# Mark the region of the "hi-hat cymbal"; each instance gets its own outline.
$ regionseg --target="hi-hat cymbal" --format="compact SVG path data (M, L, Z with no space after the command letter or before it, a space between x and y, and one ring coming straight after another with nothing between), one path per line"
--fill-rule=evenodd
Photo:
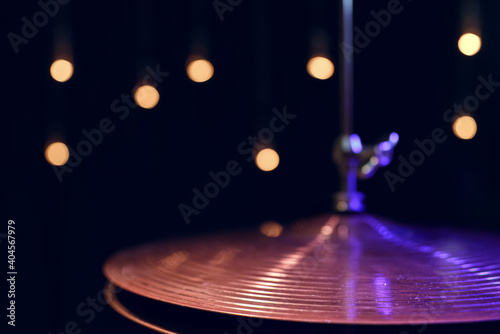
M369 324L411 324L423 319L428 323L450 323L495 320L500 319L500 237L478 233L400 225L369 215L342 216L326 215L296 222L283 229L276 223L269 223L254 230L162 242L122 251L111 257L104 265L104 272L111 283L139 296L196 309L259 318L317 323Z

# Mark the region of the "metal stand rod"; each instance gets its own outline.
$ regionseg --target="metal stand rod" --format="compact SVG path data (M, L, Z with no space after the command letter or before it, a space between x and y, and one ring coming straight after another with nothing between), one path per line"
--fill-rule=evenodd
M341 54L340 60L341 66L341 77L342 81L341 90L341 111L340 113L341 135L349 135L353 133L353 58L349 59ZM353 46L353 0L342 0L341 5L342 16L341 23L341 39L345 44L343 45Z
M339 211L359 212L364 210L364 195L357 190L358 178L366 179L372 176L377 169L388 164L392 159L394 147L398 141L397 133L391 133L388 139L376 145L363 147L360 137L353 132L354 74L353 59L341 53L339 58L341 82L340 109L340 135L334 147L333 157L338 167L341 179L339 192L334 195L334 208ZM353 0L341 0L341 38L344 49L353 48Z
M342 79L340 104L340 113L341 135L350 136L353 132L353 88L353 58L349 59L344 56L340 56L341 68L341 77ZM353 46L353 0L342 0L341 5L342 12L341 27L342 40L346 45ZM347 176L342 180L341 189L349 194L357 192L357 165L356 161L348 161Z

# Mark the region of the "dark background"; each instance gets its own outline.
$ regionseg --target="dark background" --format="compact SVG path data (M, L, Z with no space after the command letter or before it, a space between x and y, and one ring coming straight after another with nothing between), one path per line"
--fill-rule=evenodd
M89 297L95 297L104 284L101 266L108 256L119 249L155 239L258 224L265 220L287 221L330 211L332 195L339 187L337 171L331 160L332 145L339 133L339 1L244 1L220 20L211 1L71 1L15 54L6 36L10 31L20 35L23 15L30 19L41 7L32 1L2 1L1 132L2 136L1 233L5 233L8 219L16 220L18 332L60 333L68 321L76 321L84 334L117 331L149 332L115 314L108 306L88 325L74 310ZM497 23L500 4L480 0L483 49L470 58L458 52L457 41L462 33L460 1L400 1L404 9L355 57L355 130L367 144L394 130L401 135L395 155L407 157L415 148L414 140L428 138L434 128L443 128L450 138L392 193L381 172L359 186L366 195L369 211L394 219L432 225L447 225L499 232L497 142L500 93L493 93L474 114L478 124L478 133L470 142L457 139L442 118L444 111L474 92L478 76L500 78L500 27ZM60 183L44 156L45 146L56 137L73 148L83 139L82 130L96 128L102 118L110 118L117 127ZM282 161L274 172L263 173L238 153L237 146L269 123L273 108L284 109L298 116L275 138L274 145ZM147 64L171 74L158 86L161 101L153 110L135 109L122 122L109 107L122 93L130 94ZM210 179L208 172L222 170L230 159L240 161L243 171L187 226L177 208L181 202L191 205L194 187L202 188ZM305 68L311 53L311 37L318 28L328 32L328 50L337 69L333 77L324 81L309 77ZM48 74L60 31L70 32L75 68L74 76L66 83L57 83ZM202 84L189 81L184 65L196 41L205 42L207 54L215 69L214 78ZM355 1L354 25L362 28L373 19L369 12L387 8L388 1ZM387 169L397 173L397 164L391 164Z

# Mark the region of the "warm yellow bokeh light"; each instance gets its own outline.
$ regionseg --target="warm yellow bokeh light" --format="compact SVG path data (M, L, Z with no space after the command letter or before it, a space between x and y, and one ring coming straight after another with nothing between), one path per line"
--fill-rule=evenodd
M64 82L68 80L72 77L73 73L73 67L72 63L68 61L63 59L59 59L59 60L54 61L50 68L50 72L53 79L59 82Z
M467 34L462 35L459 40L458 43L458 47L460 51L464 54L468 56L471 56L475 54L480 50L481 46L481 41L480 37L474 34L470 33L465 33Z
M263 223L260 225L260 229L261 233L268 237L276 237L280 236L283 230L283 226L277 222L271 221Z
M45 157L48 162L52 165L57 166L61 166L65 164L68 160L69 158L69 152L68 148L64 143L60 142L55 142L51 144L46 148L45 153Z
M458 138L466 140L472 139L475 135L477 131L477 125L475 121L472 117L468 116L462 116L455 120L452 127L454 133Z
M268 148L261 150L257 155L255 160L257 167L263 171L271 171L275 169L279 164L279 156L278 154L275 150Z
M346 202L344 201L339 201L336 206L338 211L343 212L347 210L348 208L348 206Z
M137 88L134 94L134 99L137 105L145 109L152 109L158 104L160 96L158 91L152 86L148 85L144 85Z
M310 59L307 65L307 70L310 75L315 78L322 80L328 79L333 75L334 71L334 66L332 62L328 59L324 57L315 57Z
M192 81L197 82L204 82L209 80L213 76L214 72L214 68L212 64L207 60L201 59L199 60L195 60L190 62L187 67L186 71L188 76Z

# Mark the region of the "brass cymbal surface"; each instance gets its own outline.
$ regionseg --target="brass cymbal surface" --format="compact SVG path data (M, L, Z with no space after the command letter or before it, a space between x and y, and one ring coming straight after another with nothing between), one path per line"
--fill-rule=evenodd
M258 228L206 236L164 241L120 251L111 257L104 265L104 273L111 283L132 293L156 300L197 309L258 318L316 323L360 324L410 324L424 321L428 323L451 323L496 320L500 319L500 237L483 233L429 228L399 224L371 215L329 215L296 221L284 227L276 222L263 224Z

